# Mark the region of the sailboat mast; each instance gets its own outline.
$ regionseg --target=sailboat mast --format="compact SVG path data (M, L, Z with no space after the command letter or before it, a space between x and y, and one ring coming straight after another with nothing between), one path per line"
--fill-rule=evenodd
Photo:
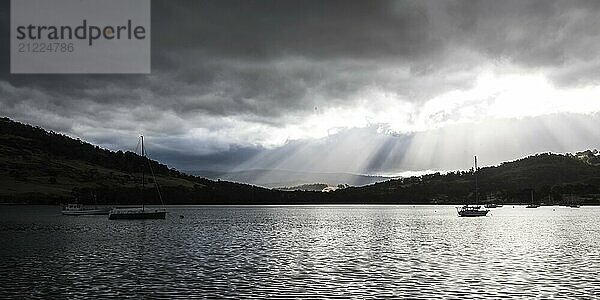
M144 197L145 179L145 174L144 170L146 161L145 162L146 158L144 148L144 138L142 134L141 137L141 151L143 164L142 165L142 190L141 194L142 206L142 210L144 210Z
M476 204L478 204L478 186L477 169L477 158L478 157L474 156L474 168L475 184L475 188Z

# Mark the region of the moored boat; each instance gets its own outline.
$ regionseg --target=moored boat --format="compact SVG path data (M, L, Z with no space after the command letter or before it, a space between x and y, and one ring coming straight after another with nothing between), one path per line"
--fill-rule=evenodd
M569 198L569 201L568 206L571 208L579 208L580 206L579 202L577 201L576 200L575 196L571 194L568 198Z
M473 217L486 216L489 211L488 209L482 209L481 206L477 205L465 205L461 207L457 207L457 209L459 216L464 217Z
M538 204L534 203L534 193L532 188L531 193L531 204L527 205L525 208L538 208L541 206Z
M479 204L473 205L468 205L468 204L461 207L457 207L457 212L460 217L475 217L486 216L490 209L483 209ZM478 171L477 164L477 158L475 155L474 160L474 167L475 189L475 202L478 203L478 190L477 169Z
M154 209L146 208L144 204L143 194L145 183L145 176L144 167L142 167L142 187L140 195L141 195L141 207L125 208L115 208L109 211L109 220L118 220L151 219L165 219L166 215L166 210L162 209ZM141 155L143 159L144 164L147 163L153 176L154 176L151 165L146 156L144 145L144 136L140 136L141 140ZM154 180L154 184L157 190L158 195L162 203L162 197L158 188L158 184L155 177Z
M111 210L111 207L104 207L100 208L96 207L87 207L82 204L68 204L63 207L61 211L63 215L79 216L82 215L108 215Z

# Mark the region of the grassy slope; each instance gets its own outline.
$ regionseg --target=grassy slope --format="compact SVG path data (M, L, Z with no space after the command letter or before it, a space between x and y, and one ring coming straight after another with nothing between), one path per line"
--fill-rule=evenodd
M0 138L0 187L0 199L4 199L4 202L19 202L35 200L37 202L47 202L42 198L46 198L48 202L53 202L57 199L68 201L74 198L73 189L95 189L104 187L136 189L140 181L141 173L132 173L108 168L85 161L48 154L39 149L25 148L18 149L8 146L17 142L25 145L34 142L30 139L13 135L2 134ZM192 188L201 184L185 179L162 175L158 175L157 180L160 187L183 187Z
M59 134L36 127L13 121L7 118L0 118L0 203L46 203L51 204L72 201L77 198L81 203L93 202L112 204L134 204L140 202L140 173L143 165L149 175L151 164L162 194L166 204L276 204L321 203L326 202L322 193L276 191L244 184L221 181L214 181L182 173L152 160L148 161L131 152L111 151ZM143 197L147 203L161 203L152 180L147 178Z

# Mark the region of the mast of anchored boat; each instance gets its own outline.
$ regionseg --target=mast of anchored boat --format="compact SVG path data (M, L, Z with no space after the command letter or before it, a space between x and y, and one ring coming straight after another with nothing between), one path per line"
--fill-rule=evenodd
M475 203L477 206L478 202L478 186L477 169L477 158L478 157L474 156L474 166L475 186L475 191L476 199Z
M142 188L141 195L142 205L142 209L143 211L145 207L144 204L144 198L145 178L145 171L144 173L146 159L144 147L144 139L143 135L140 135L141 139L141 151L143 164L142 165Z

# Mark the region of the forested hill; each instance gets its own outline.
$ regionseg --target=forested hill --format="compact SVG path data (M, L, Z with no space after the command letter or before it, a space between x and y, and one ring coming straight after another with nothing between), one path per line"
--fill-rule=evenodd
M41 155L45 155L48 157L61 157L67 159L84 161L93 164L106 168L127 172L138 172L143 164L143 158L135 153L118 151L114 152L61 134L56 133L52 131L47 131L39 127L35 127L12 121L6 117L0 120L0 137L2 140L3 154L8 154L12 156ZM185 177L185 175L177 171L150 159L153 171L158 174L177 177Z
M568 154L564 155L548 153L538 154L514 161L503 163L498 166L480 168L478 172L479 194L480 203L492 202L501 203L527 203L531 201L531 193L533 189L534 202L550 204L568 204L572 202L591 204L600 204L600 157L597 151L588 150L574 155ZM336 192L336 197L370 198L371 201L382 202L394 201L396 203L448 203L475 202L475 186L473 170L452 172L445 174L438 173L383 182L361 188L351 188Z
M154 161L149 163L133 152L110 151L67 136L10 120L6 118L0 118L0 203L45 203L52 204L78 201L82 203L135 204L141 200L141 170L150 175L150 165L157 179L147 178L142 196L150 203L161 203L155 188L156 181L167 204L319 204L330 203L397 204L420 203L457 204L475 201L473 171L460 171L443 174L434 174L391 180L361 187L349 187L330 192L284 191L266 189L244 184L210 180L185 174ZM533 189L536 202L555 203L566 203L575 201L586 204L600 204L600 156L597 151L587 151L571 154L540 154L492 167L485 167L478 170L480 202L528 203Z
M243 184L220 181L213 181L185 174L152 160L148 162L134 152L110 151L61 134L13 121L7 118L0 118L0 203L53 203L78 201L84 203L135 204L141 200L141 173L143 168L147 176L153 171L164 198L167 204L236 204L259 203L294 203L298 201L308 201L313 199L310 194L291 192L285 193ZM148 176L145 184L144 199L151 203L160 203L152 176Z

